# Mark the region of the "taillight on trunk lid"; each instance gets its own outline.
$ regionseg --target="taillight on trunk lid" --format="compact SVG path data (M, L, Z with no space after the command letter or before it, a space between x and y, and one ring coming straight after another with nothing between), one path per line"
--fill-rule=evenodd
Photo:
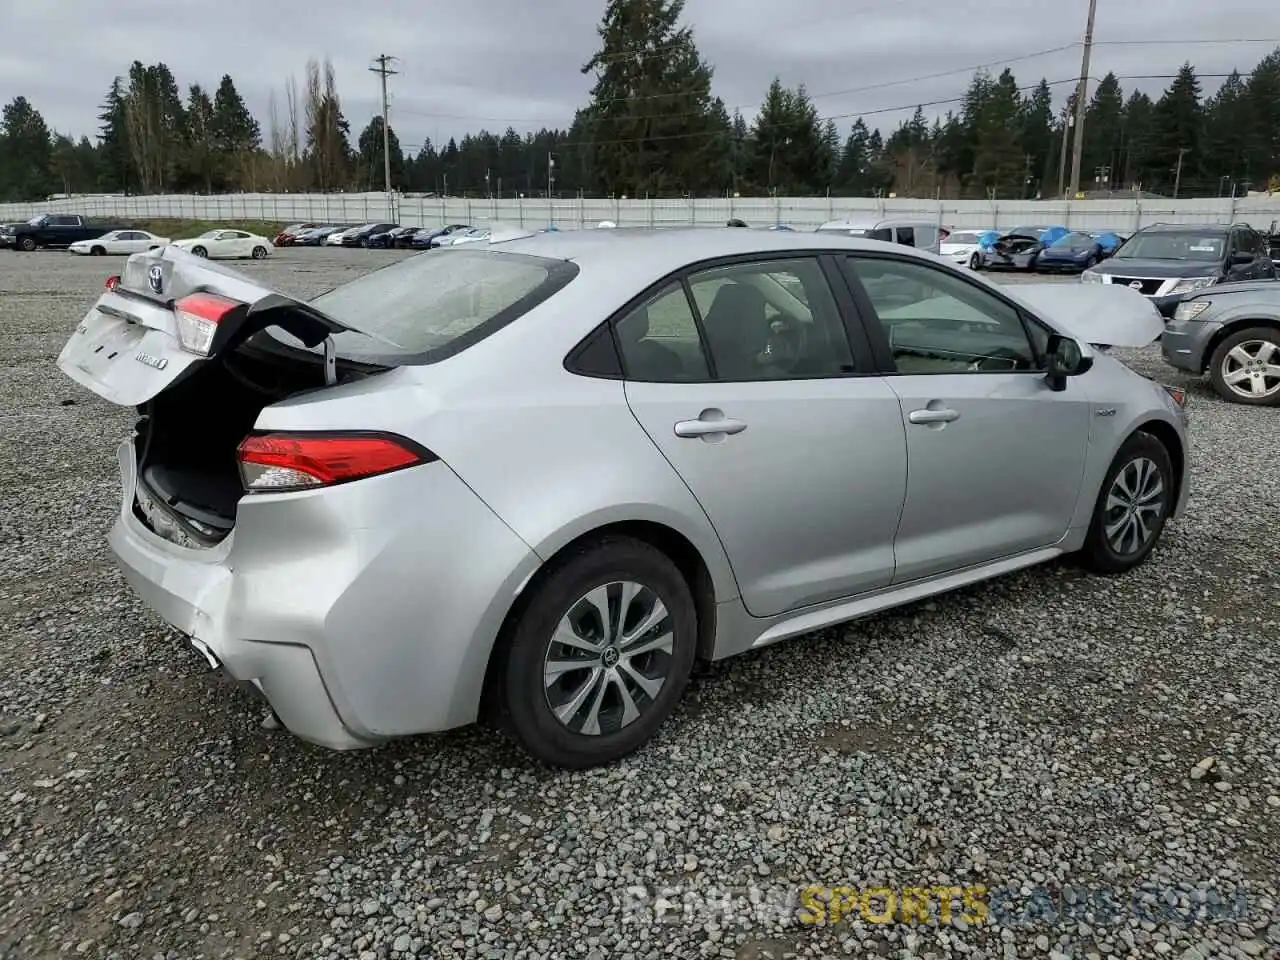
M410 440L390 433L270 433L249 435L240 445L237 452L244 489L249 492L282 492L323 487L379 475L433 461L436 456Z
M175 302L174 307L181 346L189 352L202 356L209 356L220 324L231 314L245 305L237 301L208 292L196 292Z

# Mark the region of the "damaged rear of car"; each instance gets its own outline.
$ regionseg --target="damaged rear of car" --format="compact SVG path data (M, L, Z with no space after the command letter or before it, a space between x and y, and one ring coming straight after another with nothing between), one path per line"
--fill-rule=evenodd
M1053 227L1017 227L980 248L971 265L976 270L1035 271L1041 253L1051 244L1065 234L1065 228Z
M286 728L304 739L340 750L367 746L391 736L456 726L475 719L474 650L467 631L488 623L495 593L474 568L454 577L456 544L466 542L499 578L507 568L527 577L531 552L417 435L437 400L440 362L479 341L568 282L558 261L468 253L444 263L436 257L400 261L305 303L281 294L217 264L168 248L131 257L121 277L113 277L57 358L60 369L84 388L139 413L134 433L117 448L122 488L121 510L107 538L120 567L139 599L191 641L210 664L261 692ZM432 593L430 629L398 621L391 597L406 571L422 571ZM413 682L415 696L395 688Z

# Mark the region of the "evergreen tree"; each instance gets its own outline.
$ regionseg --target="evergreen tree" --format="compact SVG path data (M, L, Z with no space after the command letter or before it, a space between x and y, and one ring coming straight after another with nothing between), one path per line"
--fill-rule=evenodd
M233 174L236 188L252 190L256 156L261 147L261 127L250 112L236 88L233 79L228 75L223 75L213 99L210 128L215 152L218 159Z
M978 109L972 184L978 191L998 197L1020 197L1024 195L1026 162L1019 141L1019 120L1023 113L1020 93L1011 70L1006 68L990 87Z
M1055 147L1059 142L1056 138L1054 119L1052 91L1046 79L1042 78L1024 102L1021 126L1021 142L1028 159L1028 167L1035 181L1029 194L1047 197L1056 194L1056 182L1049 179L1056 175L1056 162Z
M1216 94L1206 102L1204 140L1205 172L1209 179L1217 179L1218 194L1229 193L1233 184L1248 179L1248 153L1251 115L1246 86L1238 71L1233 71Z
M1200 84L1192 66L1186 62L1155 106L1155 121L1159 134L1154 144L1152 163L1156 166L1154 171L1171 190L1176 180L1180 180L1179 196L1194 195L1204 189L1201 147L1204 118ZM1181 158L1180 179L1178 173Z
M855 196L865 195L870 190L869 179L870 160L869 149L870 133L864 121L859 117L854 123L846 140L842 151L836 178L837 189L842 193Z
M380 190L384 188L385 176L383 141L383 118L379 115L373 117L359 135L357 143L356 178L362 190ZM391 182L394 189L406 188L405 161L399 140L392 126L387 131L391 173Z
M1250 74L1246 83L1247 143L1247 176L1259 187L1267 185L1271 177L1280 172L1280 47L1260 61Z
M54 190L56 183L52 168L53 149L49 130L42 116L24 96L18 96L6 105L0 113L0 194L12 200L28 201L45 199Z
M1100 81L1085 111L1084 141L1082 151L1081 178L1082 190L1096 184L1099 176L1104 176L1103 187L1118 180L1117 158L1119 153L1124 116L1123 92L1115 74L1109 72Z
M1157 177L1154 182L1150 176L1157 132L1155 106L1144 92L1134 91L1126 102L1124 113L1124 125L1121 168L1123 172L1123 182L1128 189L1150 189L1159 184L1161 178Z
M607 193L634 195L709 191L723 188L718 169L707 170L707 138L721 138L722 148L730 144L711 94L712 68L700 58L690 27L679 25L685 0L608 0L598 32L602 46L583 68L583 72L596 75L584 125L592 142L590 162L599 186Z
M829 185L833 158L828 157L829 142L824 139L823 127L816 108L802 85L793 91L783 87L779 79L774 78L752 128L753 157L751 169L753 181L764 189L782 196L822 191Z
M126 192L133 181L131 153L128 142L128 126L123 79L116 76L99 110L98 117L100 124L98 131L98 189L108 192Z
M222 174L222 167L217 161L217 148L214 129L214 104L200 85L196 84L189 88L186 112L188 157L188 170L191 180L197 189L209 194L225 186L225 178Z

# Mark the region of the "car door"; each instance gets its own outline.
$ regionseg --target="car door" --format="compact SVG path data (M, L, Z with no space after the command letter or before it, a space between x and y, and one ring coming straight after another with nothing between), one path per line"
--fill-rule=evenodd
M956 270L918 260L870 253L847 257L843 263L878 359L901 405L909 469L905 503L895 541L896 583L915 580L1053 545L1067 533L1081 489L1092 411L1082 378L1071 378L1064 392L1051 391L1044 377L1044 354L1051 331L985 286Z
M148 249L147 235L138 231L123 231L117 235L117 241L114 245L121 252L130 254Z
M731 263L699 270L671 282L615 322L614 332L624 364L627 398L636 419L697 498L725 548L749 614L764 617L889 585L894 570L893 539L907 484L904 433L897 396L872 370L869 345L854 339L836 302L848 292L831 286L829 276L839 277L834 262L806 254Z

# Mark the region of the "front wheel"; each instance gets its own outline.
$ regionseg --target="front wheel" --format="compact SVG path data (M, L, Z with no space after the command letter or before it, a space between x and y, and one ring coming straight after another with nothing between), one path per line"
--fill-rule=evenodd
M969 265L972 270L978 271L982 269L982 263L980 255L978 253L974 253L970 258Z
M672 712L685 688L696 653L697 612L688 584L669 557L650 545L630 538L610 537L580 548L549 571L534 590L505 641L496 675L495 704L505 727L534 757L549 765L577 769L606 764L627 755L649 740Z
M1260 406L1280 406L1280 330L1264 327L1247 329L1228 336L1215 350L1209 363L1210 381L1216 392L1226 400L1240 404Z
M37 248L37 244L34 238L30 237L24 237L19 242L18 247L25 252L34 252Z
M192 248L191 253L195 256L203 258L207 258L208 252L204 246L196 246Z
M268 251L266 247L260 245L253 247L252 254L252 259L265 259L268 255Z
M1169 452L1158 439L1146 432L1136 432L1123 443L1106 475L1096 502L1089 530L1080 557L1086 567L1098 573L1109 574L1125 572L1144 562L1156 545L1174 505L1175 477Z

